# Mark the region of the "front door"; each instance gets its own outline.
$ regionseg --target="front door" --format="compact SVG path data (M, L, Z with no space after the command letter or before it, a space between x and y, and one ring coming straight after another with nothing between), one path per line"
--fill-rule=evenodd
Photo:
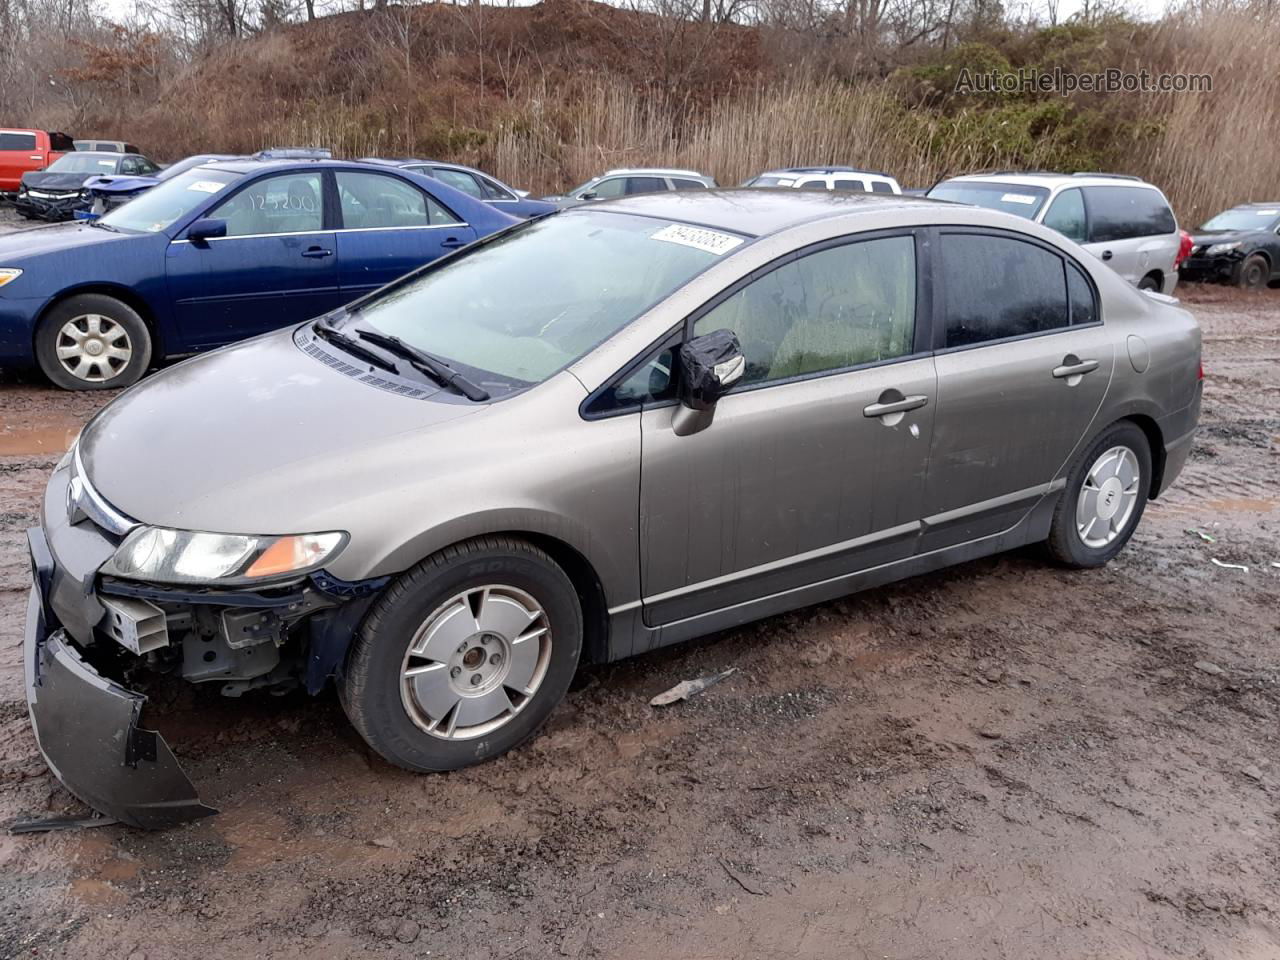
M337 238L338 279L344 301L350 301L466 244L475 238L475 231L433 198L409 182L391 174L339 171L335 174L341 217Z
M923 551L953 545L1002 532L1017 523L1053 487L1079 445L1087 439L1110 382L1115 354L1110 334L1102 325L1095 290L1082 269L1055 249L1006 234L942 230L939 240L937 299L941 309L937 358L938 399L924 508Z
M190 349L202 349L228 343L317 316L342 303L337 278L335 232L326 228L322 172L297 170L256 179L207 213L205 217L227 221L227 236L196 243L181 238L170 245L167 260L168 283L182 342Z
M712 423L701 432L678 437L672 429L673 405L648 409L642 414L641 558L645 621L651 625L668 623L910 556L917 538L936 394L933 360L916 342L916 239L909 233L839 243L796 256L732 292L695 320L694 335L727 328L737 335L748 364L742 383L718 403Z

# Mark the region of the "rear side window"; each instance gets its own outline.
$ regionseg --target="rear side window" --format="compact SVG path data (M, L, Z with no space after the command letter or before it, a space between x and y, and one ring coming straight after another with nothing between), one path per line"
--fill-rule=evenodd
M1070 321L1073 326L1092 323L1099 319L1097 305L1092 286L1080 268L1073 263L1067 262L1067 278L1070 307Z
M846 178L835 178L833 182L833 189L838 190L862 192L867 192L867 187L865 182L860 179Z
M470 174L460 171L442 168L435 168L434 174L437 179L451 187L467 194L476 199L483 199L484 195L479 183Z
M498 185L496 182L484 177L477 176L476 178L480 184L486 200L503 201L511 201L517 199L507 191Z
M1086 234L1086 223L1084 202L1080 189L1073 188L1061 192L1054 200L1047 211L1043 220L1044 225L1058 231L1070 239L1079 243L1085 242Z
M707 189L707 185L699 181L682 178L672 178L672 184L676 190L696 190Z
M1174 233L1177 228L1172 211L1160 193L1154 189L1146 187L1112 186L1084 187L1089 212L1090 242L1110 242L1133 238Z
M667 188L665 179L658 177L628 177L626 181L626 194L631 195L665 191Z
M946 348L959 347L1065 328L1070 321L1063 259L1037 245L1008 237L977 234L943 234L941 246L941 270L944 287Z
M28 151L36 149L36 138L34 134L24 133L0 133L0 150L23 150Z
M375 174L340 171L335 174L341 204L343 227L347 229L378 229L423 226L457 222L455 218L415 187L394 177Z

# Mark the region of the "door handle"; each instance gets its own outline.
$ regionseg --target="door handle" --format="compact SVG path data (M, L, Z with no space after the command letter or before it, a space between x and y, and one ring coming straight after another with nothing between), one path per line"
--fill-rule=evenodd
M1112 250L1105 250L1101 255L1101 259L1104 261L1108 261L1112 259L1113 255Z
M864 407L864 417L871 418L883 417L907 412L925 406L929 399L924 395L908 396L898 400L884 400L882 394L882 401Z
M1060 379L1069 379L1073 377L1079 377L1094 371L1099 367L1099 362L1095 360L1081 360L1073 355L1069 355L1063 359L1062 365L1055 367L1052 372L1053 377Z
M312 246L302 252L301 256L305 258L318 259L328 257L332 255L332 251L326 248L316 246Z
M461 247L467 244L465 240L454 237L447 237L441 241L441 247L452 249Z

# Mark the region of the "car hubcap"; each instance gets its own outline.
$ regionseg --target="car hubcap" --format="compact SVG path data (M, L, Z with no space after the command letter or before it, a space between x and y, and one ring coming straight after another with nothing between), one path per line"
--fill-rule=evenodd
M1123 533L1137 506L1141 477L1137 457L1128 447L1116 446L1103 453L1089 469L1079 495L1077 507L1077 528L1082 541L1087 547L1096 548L1107 546Z
M403 705L411 720L426 733L445 739L465 739L487 734L506 724L530 702L544 679L550 660L552 642L548 617L540 604L524 591L505 585L489 585L460 592L436 609L419 628L410 643L402 665L401 693Z
M76 316L61 327L56 344L56 355L63 368L79 379L91 382L104 382L117 376L128 364L132 357L132 344L126 330L120 324L108 317L96 314Z

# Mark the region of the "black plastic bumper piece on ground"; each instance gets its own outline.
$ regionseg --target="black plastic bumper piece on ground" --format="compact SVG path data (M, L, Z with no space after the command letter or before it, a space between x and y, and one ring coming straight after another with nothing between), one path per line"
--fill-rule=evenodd
M39 748L51 770L68 789L89 806L128 825L149 829L163 828L217 813L200 801L194 787L161 736L137 726L145 697L99 675L80 655L61 629L53 629L43 598L52 572L52 558L40 529L29 530L34 580L28 606L24 655L28 708Z

